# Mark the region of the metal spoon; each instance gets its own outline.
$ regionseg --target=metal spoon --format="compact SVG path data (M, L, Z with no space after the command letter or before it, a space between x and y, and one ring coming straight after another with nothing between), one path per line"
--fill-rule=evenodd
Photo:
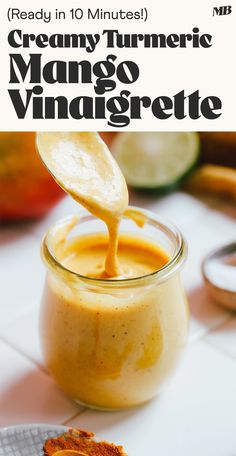
M207 255L202 264L202 273L208 291L212 298L225 307L231 310L236 310L236 242L233 242L214 251Z

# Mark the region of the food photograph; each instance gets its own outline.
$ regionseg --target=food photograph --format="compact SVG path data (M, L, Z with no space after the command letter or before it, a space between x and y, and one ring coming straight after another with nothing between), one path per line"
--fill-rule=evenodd
M236 450L236 132L93 132L40 132L0 132L0 394L0 456L235 456Z

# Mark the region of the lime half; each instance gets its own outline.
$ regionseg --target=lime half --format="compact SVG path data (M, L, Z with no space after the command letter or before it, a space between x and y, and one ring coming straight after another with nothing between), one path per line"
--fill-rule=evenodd
M197 133L191 132L124 132L117 135L112 145L112 151L125 177L128 184L134 187L149 189L155 189L166 190L176 185L193 169L197 162L199 157L199 138Z

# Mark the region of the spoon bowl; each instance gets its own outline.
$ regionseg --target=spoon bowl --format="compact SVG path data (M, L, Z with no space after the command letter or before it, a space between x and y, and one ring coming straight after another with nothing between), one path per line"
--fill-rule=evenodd
M37 147L40 156L43 162L58 184L78 202L81 204L94 215L103 219L112 211L118 216L122 215L127 208L128 204L128 192L125 180L115 160L98 134L94 132L38 132L36 136Z

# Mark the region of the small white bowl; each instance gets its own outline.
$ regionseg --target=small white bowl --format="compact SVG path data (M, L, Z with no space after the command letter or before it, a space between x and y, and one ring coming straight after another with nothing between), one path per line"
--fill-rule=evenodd
M223 306L230 310L236 310L236 242L234 242L218 249L206 256L202 264L202 272L206 287L209 293L214 300Z

